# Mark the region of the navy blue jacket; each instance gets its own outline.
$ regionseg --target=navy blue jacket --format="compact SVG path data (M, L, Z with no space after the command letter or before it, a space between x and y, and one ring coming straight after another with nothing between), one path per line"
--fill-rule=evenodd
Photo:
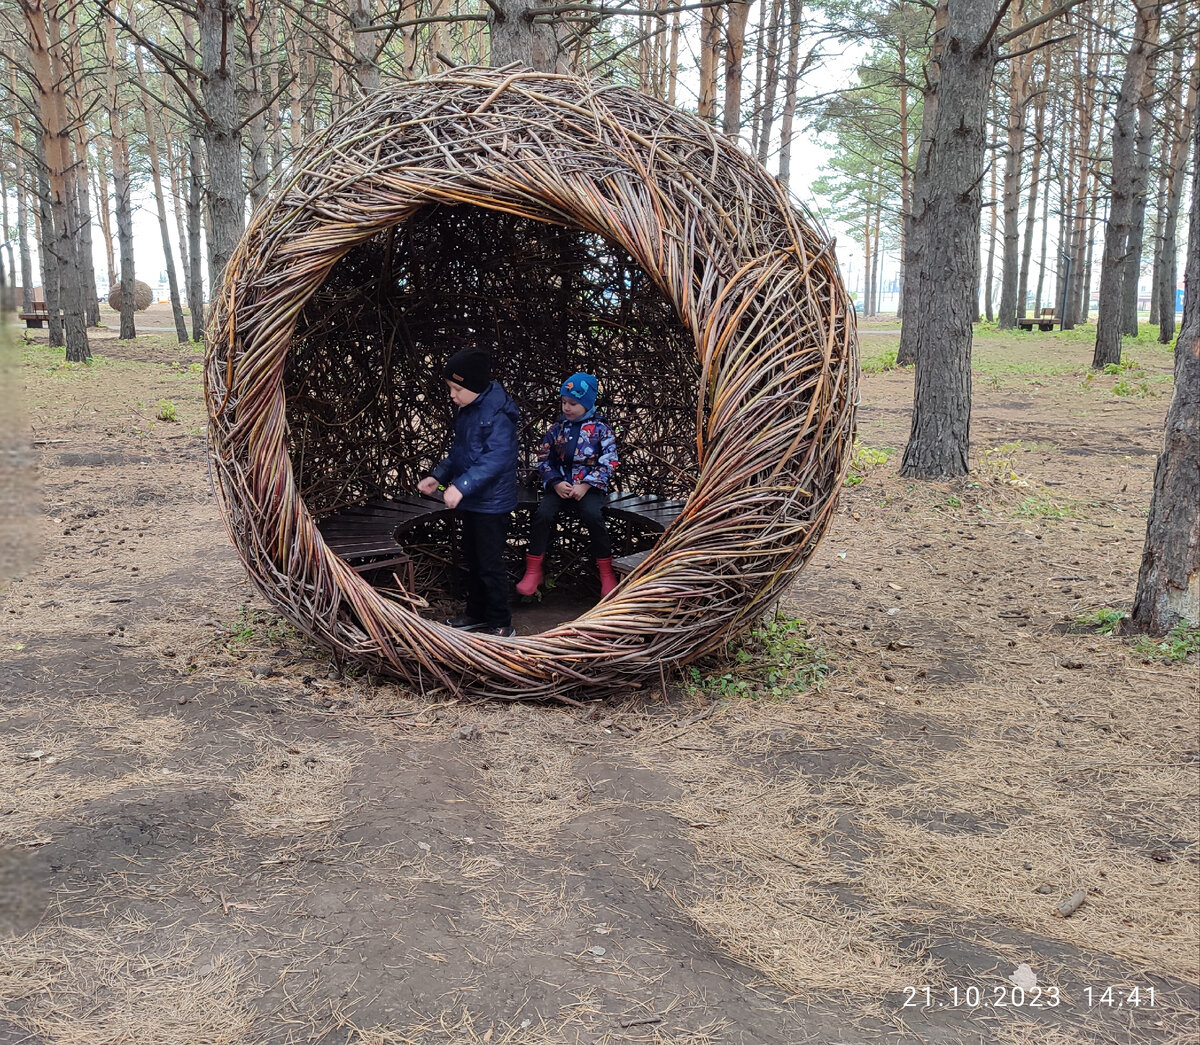
M464 496L459 506L461 510L500 515L512 511L517 505L518 408L498 382L493 381L472 403L458 410L455 419L455 434L450 453L432 469L431 473L442 485L455 485Z

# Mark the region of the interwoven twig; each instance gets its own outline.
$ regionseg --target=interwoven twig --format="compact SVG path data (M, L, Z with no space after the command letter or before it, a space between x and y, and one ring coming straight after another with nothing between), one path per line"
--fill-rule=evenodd
M255 217L230 263L210 321L206 381L213 463L227 526L252 579L299 629L351 660L425 688L510 698L572 695L641 684L720 646L751 624L781 596L828 526L852 446L857 367L854 315L837 271L832 245L761 166L695 118L627 89L518 69L465 68L378 92L307 147L290 179ZM612 411L632 420L625 488L691 486L685 511L621 587L577 619L535 636L499 639L451 630L369 585L323 544L313 516L413 479L445 448L448 413L437 370L447 354L470 339L497 350L499 376L527 408L553 407L556 383L571 360L603 368L591 342L602 340L613 372ZM515 250L553 271L559 253L611 246L608 260L630 257L650 278L641 297L633 273L600 277L586 259L550 281L564 312L591 317L521 333L517 317L553 309L544 286L537 308L521 313L487 282L476 254L449 249L436 270L450 283L441 299L428 289L431 246L464 234L474 207L497 213ZM529 228L555 231L539 241ZM426 219L438 228L422 238Z

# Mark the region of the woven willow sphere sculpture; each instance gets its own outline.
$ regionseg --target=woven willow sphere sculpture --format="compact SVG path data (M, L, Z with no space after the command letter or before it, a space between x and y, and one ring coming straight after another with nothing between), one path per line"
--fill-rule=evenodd
M135 280L134 287L134 293L135 311L146 311L153 302L153 291L147 284L139 280ZM119 283L111 289L108 299L109 306L116 311L121 311L122 296L121 287Z
M297 627L352 662L397 676L422 689L510 698L572 696L642 684L727 642L778 602L829 524L852 447L858 350L853 312L837 270L833 246L761 166L698 119L629 89L511 68L464 68L380 91L340 119L297 160L292 177L256 215L230 262L210 320L206 380L212 459L227 526L254 582ZM389 492L408 492L448 447L451 418L440 366L451 351L476 342L494 351L497 376L532 419L522 438L527 455L556 411L558 381L575 369L591 369L609 383L610 416L621 419L622 489L687 497L686 508L619 588L576 619L531 637L497 638L454 630L422 615L414 593L376 590L326 546L315 523L337 509Z

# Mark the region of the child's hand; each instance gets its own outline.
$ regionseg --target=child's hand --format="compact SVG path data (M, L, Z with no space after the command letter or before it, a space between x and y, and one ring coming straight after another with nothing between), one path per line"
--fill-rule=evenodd
M580 500L592 489L591 485L584 482L576 482L571 489L570 496L576 500Z
M426 496L433 496L437 491L439 484L438 480L432 476L427 476L420 481L417 485L417 490L422 494Z
M568 499L574 497L574 488L570 482L563 480L558 483L554 486L554 490L559 497L563 499Z
M456 509L464 496L455 485L450 485L445 490L443 496L444 501L447 506L452 509Z

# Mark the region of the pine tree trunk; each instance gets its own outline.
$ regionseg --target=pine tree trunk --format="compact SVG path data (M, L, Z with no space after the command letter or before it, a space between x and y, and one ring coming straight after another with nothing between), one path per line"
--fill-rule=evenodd
M178 343L188 342L189 338L181 301L172 247L170 240L165 197L162 183L157 124L154 115L153 101L147 86L141 48L136 48L135 53L138 82L145 108L145 122L151 173L161 240L168 280L169 295Z
M371 94L378 90L380 85L380 70L376 60L376 54L378 47L378 33L362 31L375 23L375 0L350 0L348 16L351 33L354 75L360 92L364 96Z
M1096 341L1092 365L1096 370L1120 362L1121 350L1123 290L1136 198L1144 189L1143 173L1137 155L1137 109L1147 87L1151 53L1157 42L1160 11L1159 0L1135 0L1138 8L1133 42L1130 49L1114 118L1112 156L1112 185L1102 264Z
M1015 63L1011 70L1007 132L1002 198L1003 216L1001 291L996 317L997 329L1014 329L1017 311L1017 293L1019 269L1019 211L1025 131L1025 98L1024 85L1018 83L1019 65Z
M1200 126L1198 115L1198 99L1200 95L1200 50L1198 48L1190 78L1186 102L1173 129L1174 134L1167 172L1167 188L1164 208L1158 222L1162 230L1162 264L1155 292L1159 301L1159 342L1169 345L1175 333L1177 273L1177 226L1186 172L1187 145L1193 125Z
M725 92L723 104L723 133L736 141L740 132L742 116L742 91L745 30L750 8L749 0L728 0L728 30L725 49Z
M987 39L994 12L990 3L947 0L945 23L933 62L932 89L937 98L935 122L923 139L915 176L913 226L921 241L921 250L907 283L907 296L914 298L921 323L902 326L902 336L918 337L912 430L899 472L906 476L926 479L967 473L971 408L971 361L972 321L977 305L982 184L987 145L986 128L988 98L997 54L995 39Z
M993 304L994 282L994 265L996 250L996 234L998 222L997 213L997 169L994 161L989 165L991 170L989 200L988 208L989 212L988 255L984 286L985 316L988 322L993 322L995 318ZM978 320L978 302L976 302L974 319Z
M209 281L214 290L220 286L226 266L240 239L244 227L245 203L242 173L241 121L237 97L235 29L238 20L231 0L200 0L197 10L203 74L203 99L208 119L204 129L207 157Z
M705 7L701 14L701 30L699 72L700 77L697 113L700 119L714 125L716 121L716 89L717 67L721 38L721 30L718 7Z
M59 263L55 246L56 242L50 184L48 176L44 139L41 134L35 134L35 149L38 213L38 232L39 256L41 261L43 296L48 312L48 344L52 347L65 347L65 336L61 307Z
M907 72L907 38L901 34L897 51L899 90L898 104L901 175L901 206L899 220L899 244L900 264L898 283L897 317L902 318L905 287L905 262L911 212L912 183L909 138L909 114Z
M28 240L29 215L28 211L27 178L28 174L25 162L25 142L18 108L14 105L12 109L12 132L14 145L15 183L22 296L21 305L22 311L29 312L33 306L33 279L32 258ZM15 63L10 63L11 98L18 98L16 68Z
M115 284L118 278L110 209L108 203L110 197L107 171L110 165L106 161L103 139L98 136L95 140L96 154L96 163L93 169L96 177L95 190L102 234L105 244L105 257L107 269L107 281L110 288Z
M1193 181L1184 313L1175 353L1175 390L1166 418L1164 448L1158 459L1146 539L1131 620L1134 628L1161 635L1181 620L1200 626L1200 468L1196 467L1200 457L1200 176ZM1193 146L1193 170L1200 171L1200 120L1197 124Z
M261 22L259 0L245 0L242 19L243 33L246 50L248 83L245 88L246 102L250 115L247 125L249 148L249 194L251 211L256 210L267 196L269 173L267 156L265 104L261 89L261 65L266 57L260 45L259 30Z
M182 156L177 155L169 118L163 125L165 163L169 178L176 235L179 246L179 254L184 280L184 299L191 302L191 271L190 258L186 247L187 239L182 202L183 163Z
M66 24L67 36L62 45L61 54L65 84L64 96L71 141L74 147L73 163L68 174L68 194L75 212L73 222L78 238L76 252L85 319L87 326L100 326L100 310L96 284L93 248L87 123L85 119L86 107L81 88L85 67L77 23L78 5L69 5L66 10Z
M554 24L547 21L535 21L529 13L530 0L493 0L494 6L489 9L488 22L490 33L490 65L499 68L517 61L535 70L548 72L567 71L566 54L561 51Z
M765 165L769 156L771 139L775 116L775 109L779 78L780 28L785 0L766 0L770 5L769 23L767 33L764 93L760 106L761 114L761 125L757 153L759 161Z
M1035 110L1033 154L1031 162L1031 178L1028 193L1028 203L1024 227L1022 251L1016 296L1017 317L1024 318L1027 314L1027 303L1034 230L1037 209L1041 167L1044 149L1043 138L1045 123L1045 93L1041 92Z
M1153 90L1153 58L1138 112L1138 128L1135 155L1138 166L1138 190L1131 204L1130 231L1122 281L1123 294L1121 316L1122 332L1135 338L1138 333L1138 303L1145 230L1145 219L1154 125L1150 95Z
M1155 199L1151 279L1150 305L1148 321L1151 325L1160 326L1160 317L1159 284L1161 277L1163 228L1162 219L1166 204L1167 170L1169 163L1170 141L1173 121L1169 117L1164 122L1164 130L1158 184Z
M115 22L111 17L105 17L104 24L107 77L107 102L119 256L121 302L119 326L119 336L122 341L136 339L135 312L135 276L133 250L133 230L131 186L128 146L120 100L117 72L117 44Z
M1047 258L1051 178L1047 177L1043 183L1042 228L1038 277L1035 298L1035 314L1040 314L1042 307ZM1061 300L1061 294L1051 304L1057 314L1060 310Z
M85 362L91 359L86 327L85 297L78 254L79 230L72 225L77 207L71 196L75 183L66 91L70 81L57 13L46 9L40 0L21 0L29 33L29 60L38 106L46 165L53 236L44 244L54 256L58 279L58 294L68 362ZM49 285L46 300L50 304Z
M189 286L188 306L192 322L192 339L197 342L202 342L205 321L204 306L204 271L202 261L202 208L204 179L202 137L195 121L188 126L188 192L186 210L189 266L192 276ZM192 67L196 67L196 60L192 18L183 17L183 31L185 56ZM195 74L188 72L188 87L195 93L198 89Z
M788 53L784 100L781 118L779 169L779 181L786 189L790 182L791 157L794 137L794 123L797 101L799 74L800 33L802 17L802 0L788 0Z

